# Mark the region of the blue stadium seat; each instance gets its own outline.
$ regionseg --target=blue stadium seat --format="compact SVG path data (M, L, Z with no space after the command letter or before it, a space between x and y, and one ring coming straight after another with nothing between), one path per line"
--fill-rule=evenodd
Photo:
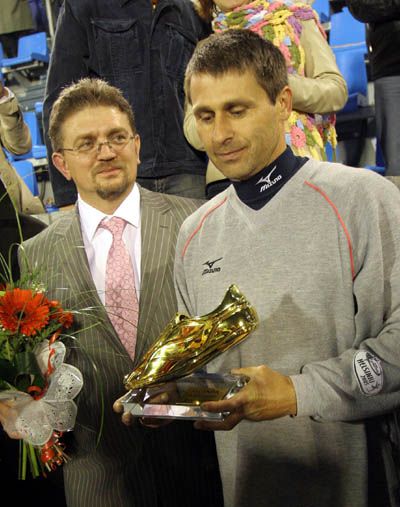
M343 7L342 12L332 13L330 21L329 43L335 55L338 66L347 84L349 96L344 108L336 114L336 129L338 136L338 140L344 142L346 157L345 163L354 166L359 166L365 145L365 140L372 136L375 113L374 105L368 103L368 89L367 56L368 52L366 40L365 24L358 21L352 16L347 7ZM379 172L379 165L367 168Z
M47 41L47 36L45 32L38 32L32 34L20 37L18 41L18 53L16 57L2 59L1 64L3 68L7 68L16 69L22 66L26 67L28 65L37 62L49 63L49 51Z
M35 112L37 116L42 115L43 113L43 102L38 101L38 102L35 103Z
M30 130L31 135L32 139L32 154L33 158L38 159L47 157L47 152L45 144L43 142L40 130L38 119L35 111L29 111L23 113L24 119Z
M385 167L379 166L365 165L364 168L375 172L379 174L384 175L385 173Z
M358 107L367 105L367 94L368 80L365 59L365 51L363 46L349 46L351 47L333 48L338 67L344 78L347 84L349 97L347 102L343 109L339 112L344 113L357 111Z
M315 0L312 5L312 8L318 13L320 20L321 23L326 23L330 21L330 5L329 0Z
M331 24L329 34L329 42L332 48L347 46L347 47L354 46L363 46L365 49L365 54L367 51L366 42L365 25L354 18L349 11L347 7L344 7L341 12L335 13L331 15L330 22Z
M17 161L14 161L11 163L31 191L33 195L38 196L38 186L35 171L33 165L30 161L26 160L21 160Z

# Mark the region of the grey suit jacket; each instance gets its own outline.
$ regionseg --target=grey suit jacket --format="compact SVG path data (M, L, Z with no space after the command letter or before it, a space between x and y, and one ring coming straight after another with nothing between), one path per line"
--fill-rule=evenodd
M84 387L77 399L78 415L75 428L67 442L68 452L73 459L64 466L65 493L68 505L75 507L121 507L130 506L151 507L170 506L176 507L222 505L220 482L212 434L196 431L189 422L175 422L157 430L146 429L138 423L127 429L112 410L112 403L124 393L123 378L134 366L116 334L99 299L91 275L85 251L77 211L67 213L36 237L26 242L20 254L21 269L39 268L48 296L62 302L64 308L76 310L73 336L68 340L69 346L68 362L77 366L84 376ZM140 189L141 199L141 224L142 244L141 287L136 355L136 364L176 311L176 302L173 281L173 263L176 240L181 223L200 204L194 201Z

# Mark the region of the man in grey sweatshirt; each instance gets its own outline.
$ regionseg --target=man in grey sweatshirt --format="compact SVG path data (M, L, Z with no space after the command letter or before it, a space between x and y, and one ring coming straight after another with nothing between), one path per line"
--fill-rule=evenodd
M285 62L279 50L248 30L234 30L211 36L198 46L186 70L186 93L194 111L198 132L210 159L233 184L201 207L182 224L176 252L175 283L181 311L190 315L204 315L219 305L229 285L235 282L256 309L261 323L244 342L224 353L207 366L210 371L244 373L251 379L244 389L229 400L205 403L206 410L230 412L223 422L196 422L198 429L215 430L226 507L352 507L399 505L399 432L397 408L400 404L400 194L394 185L373 172L294 156L285 143L284 125L291 112L291 91L288 86Z

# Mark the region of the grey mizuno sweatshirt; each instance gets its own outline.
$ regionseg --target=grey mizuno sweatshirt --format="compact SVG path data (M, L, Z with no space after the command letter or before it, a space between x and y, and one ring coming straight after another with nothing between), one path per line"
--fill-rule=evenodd
M206 203L185 221L181 229L176 252L175 281L181 311L191 315L203 315L217 307L230 283L236 283L258 312L261 324L243 343L221 355L209 365L209 370L227 372L233 367L255 366L263 364L291 376L296 390L298 409L297 417L255 423L243 421L232 431L215 433L223 482L226 507L328 507L355 507L368 506L368 472L365 418L381 415L400 406L400 193L394 185L371 171L309 160L261 210L250 209L239 200L233 186ZM214 262L211 270L205 264Z

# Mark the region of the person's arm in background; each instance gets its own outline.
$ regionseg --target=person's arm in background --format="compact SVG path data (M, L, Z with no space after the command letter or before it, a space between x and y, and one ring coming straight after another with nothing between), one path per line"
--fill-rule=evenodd
M184 124L183 128L184 130L184 134L187 140L195 149L204 151L204 147L202 142L197 132L196 123L191 104L186 100L185 105L185 109Z
M2 146L12 153L18 155L26 153L31 149L31 135L28 127L24 122L22 112L14 95L0 82L0 141Z
M20 155L27 153L32 147L30 131L23 118L23 114L20 108L17 100L13 93L0 83L0 150L3 147L13 154ZM18 210L26 213L39 214L44 212L44 208L42 203L38 197L33 195L26 184L14 168L8 162L2 152L0 160L0 174L5 184L14 204Z
M196 121L193 112L192 107L187 100L185 104L184 129L184 134L187 140L195 149L204 151L204 147L202 142L197 132ZM206 176L206 184L225 179L225 177L213 163L210 159L208 162Z
M347 100L348 96L347 85L337 66L335 57L327 41L320 31L315 21L311 19L303 22L303 29L300 41L305 53L305 76L303 76L289 74L289 85L293 92L293 109L297 111L316 114L321 114L335 112L343 108Z
M75 184L71 181L67 181L54 166L51 161L52 150L50 141L48 137L49 118L52 106L60 93L61 89L75 81L88 76L88 70L85 61L88 55L86 32L84 28L74 16L68 1L65 1L59 14L51 57L48 71L43 112L43 125L48 156L50 178L56 205L60 207L70 205L75 203L77 195Z
M399 18L400 10L400 0L346 0L346 4L354 18L364 23L375 22L381 22L388 21Z

